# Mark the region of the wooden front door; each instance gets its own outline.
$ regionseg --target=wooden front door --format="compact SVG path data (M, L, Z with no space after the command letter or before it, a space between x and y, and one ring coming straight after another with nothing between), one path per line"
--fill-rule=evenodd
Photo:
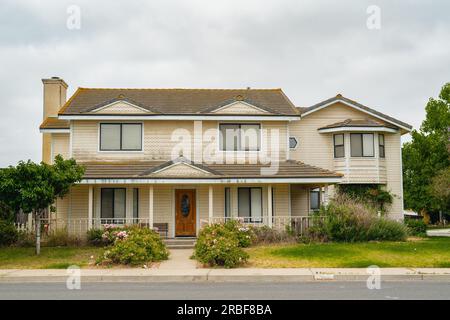
M196 190L192 189L176 189L175 192L175 236L196 236Z

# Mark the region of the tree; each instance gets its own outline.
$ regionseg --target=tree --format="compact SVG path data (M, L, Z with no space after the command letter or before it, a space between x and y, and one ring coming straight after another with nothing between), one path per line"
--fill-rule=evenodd
M402 152L403 156L403 169L404 191L405 207L410 208L423 214L430 213L435 213L441 209L442 202L439 200L439 196L435 193L435 189L431 187L433 179L440 171L447 169L450 165L449 149L450 107L450 83L446 83L442 88L438 99L430 98L426 106L426 118L423 122L419 131L412 130L412 141L404 144ZM449 210L448 207L443 210Z
M440 212L440 220L442 223L442 211L450 208L450 167L447 167L434 177L433 177L431 186L430 186L432 194L434 194L435 198L439 200L437 204Z
M69 191L71 186L75 183L81 181L84 172L84 168L76 164L74 159L65 160L59 155L55 157L54 165L50 165L45 163L36 164L29 160L26 162L20 161L16 167L11 166L0 171L0 202L1 202L15 212L17 212L21 209L25 212L34 214L36 218L36 253L40 254L40 220L42 216L54 203L58 197L62 199Z

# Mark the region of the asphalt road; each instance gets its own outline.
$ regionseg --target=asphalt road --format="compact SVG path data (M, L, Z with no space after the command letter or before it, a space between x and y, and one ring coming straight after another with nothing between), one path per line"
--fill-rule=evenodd
M258 299L310 299L314 300L321 299L383 299L387 300L408 299L415 299L450 300L450 282L409 281L411 282L381 282L381 289L367 289L365 282L319 282L295 283L83 283L80 290L68 290L65 283L0 283L0 299L148 299L225 299Z

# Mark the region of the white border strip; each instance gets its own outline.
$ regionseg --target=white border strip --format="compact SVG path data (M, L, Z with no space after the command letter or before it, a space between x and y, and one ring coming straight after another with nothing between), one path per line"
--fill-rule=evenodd
M70 133L70 129L47 129L43 128L45 129L40 129L38 130L42 133Z
M381 132L396 133L399 131L398 130L386 127L366 127L346 126L348 127L327 128L318 129L319 134L320 133L324 133L343 132Z
M337 183L341 182L341 177L329 177L327 178L239 178L195 179L190 178L184 179L157 179L125 178L98 178L100 179L93 178L83 179L79 184L231 184L264 183Z

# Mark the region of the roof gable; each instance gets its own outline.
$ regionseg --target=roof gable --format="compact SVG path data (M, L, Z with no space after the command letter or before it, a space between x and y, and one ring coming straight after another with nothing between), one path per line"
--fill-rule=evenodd
M172 177L206 177L219 175L219 173L214 171L203 165L196 164L187 159L183 157L180 157L174 160L168 161L158 166L146 171L141 174L141 176Z
M132 101L128 99L121 98L117 98L100 104L93 107L88 110L89 113L104 114L143 114L156 113L155 110L149 109L150 108L145 108Z
M389 116L361 104L357 102L344 97L339 94L338 95L307 108L303 108L299 109L302 117L304 117L310 114L331 106L341 103L347 106L369 115L377 119L384 121L402 129L408 132L412 131L412 126L408 124Z
M226 104L225 105L212 108L207 108L209 109L202 112L203 113L227 114L262 114L277 113L266 107L259 107L255 105L245 101L241 101L237 100L238 101L233 101Z

